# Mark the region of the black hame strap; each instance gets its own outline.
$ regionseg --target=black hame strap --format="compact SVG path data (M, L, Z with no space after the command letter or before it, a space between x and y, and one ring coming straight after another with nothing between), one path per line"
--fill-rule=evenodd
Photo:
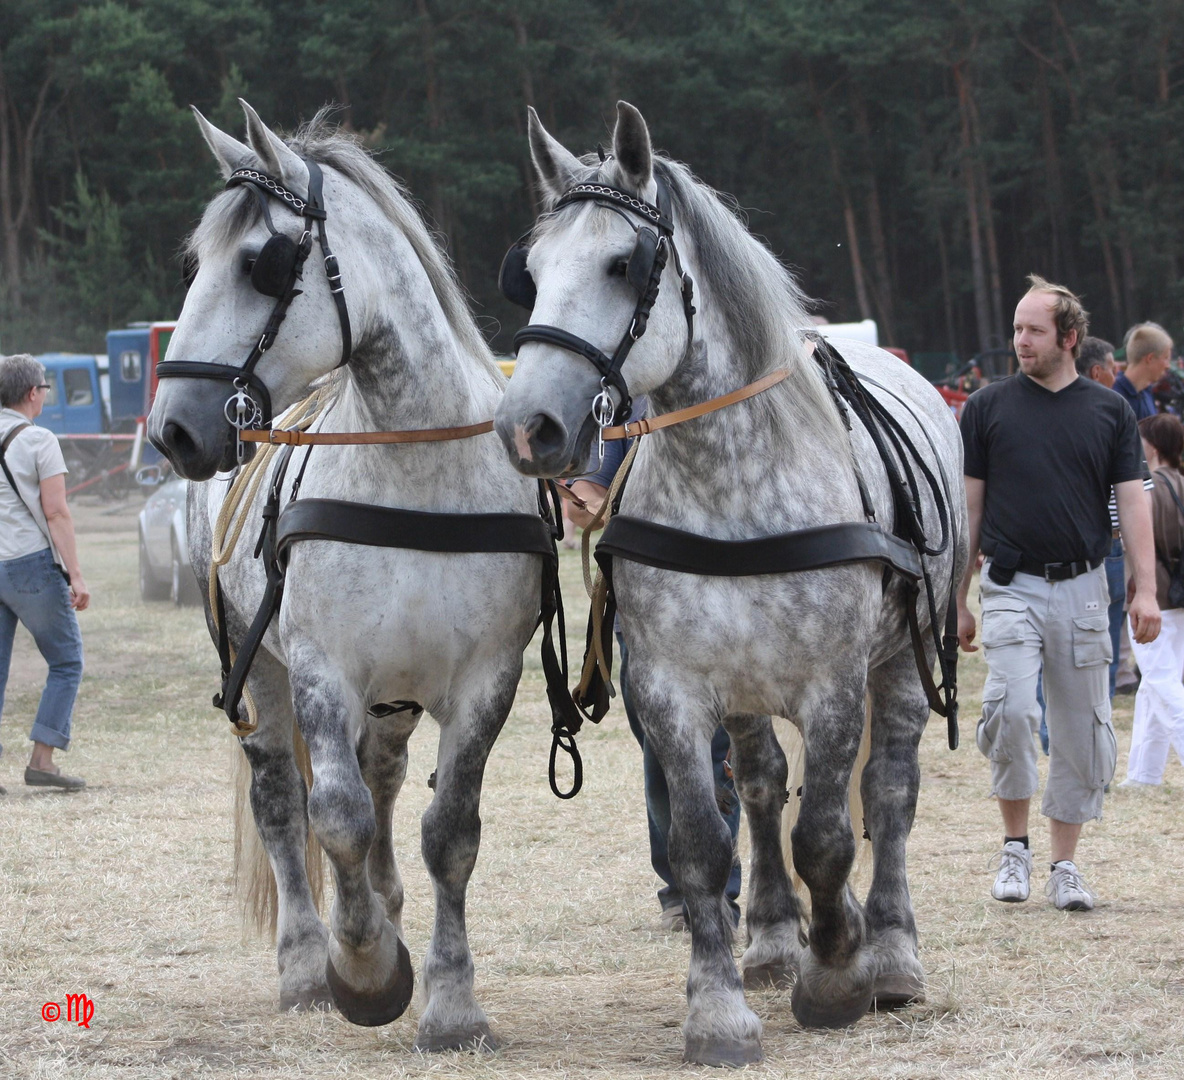
M263 558L268 579L261 604L232 663L224 600L220 586L216 590L219 631L218 647L222 665L222 692L214 698L214 706L223 710L238 730L242 730L238 715L247 676L271 621L281 606L289 548L296 542L315 539L363 545L451 553L517 553L542 555L543 565L538 626L542 626L541 658L553 720L548 779L553 793L564 800L574 797L582 787L582 762L574 739L583 721L568 692L569 676L564 617L558 572L558 540L562 538L562 517L553 483L540 484L538 514L507 513L475 514L432 513L352 503L329 499L295 499L307 458L294 485L292 500L280 510L281 494L292 450L288 445L277 463L262 516L263 523L255 555ZM559 789L556 776L557 753L561 749L571 757L574 771L573 786L565 792ZM557 653L553 636L557 627L560 645Z

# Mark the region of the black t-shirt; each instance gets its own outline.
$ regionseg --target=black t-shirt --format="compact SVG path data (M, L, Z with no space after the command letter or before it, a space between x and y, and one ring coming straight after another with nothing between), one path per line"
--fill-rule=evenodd
M986 482L980 549L989 556L1001 540L1042 563L1100 559L1109 552L1112 534L1107 508L1111 485L1148 476L1135 417L1124 397L1082 376L1055 393L1020 373L979 389L965 404L961 420L966 475Z

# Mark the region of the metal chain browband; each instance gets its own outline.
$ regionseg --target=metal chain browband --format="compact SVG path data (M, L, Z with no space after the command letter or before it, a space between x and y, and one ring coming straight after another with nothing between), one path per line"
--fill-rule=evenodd
M342 355L337 367L348 363L352 350L352 335L339 265L329 246L326 228L327 213L323 203L323 175L319 165L310 159L302 158L309 172L308 198L302 198L265 173L249 168L236 169L228 178L225 187L247 186L254 192L271 236L252 263L251 284L264 295L277 298L265 328L242 366L196 361L161 361L156 368L157 378L200 378L231 382L235 390L225 404L226 419L235 430L237 462L243 464L245 450L242 432L271 426L272 406L267 386L254 370L262 356L271 348L293 300L302 293L296 286L302 278L303 267L312 247L312 231L314 222L328 282L338 315L342 339ZM267 208L266 197L275 197L308 222L298 242L275 228Z

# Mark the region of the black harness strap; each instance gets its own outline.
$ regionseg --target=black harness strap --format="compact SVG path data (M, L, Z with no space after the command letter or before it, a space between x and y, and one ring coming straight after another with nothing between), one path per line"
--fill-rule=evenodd
M562 520L553 484L540 484L538 514L507 513L487 514L434 513L368 505L330 499L295 499L301 477L294 483L292 500L280 510L280 495L292 448L287 446L277 466L262 516L263 524L255 556L263 558L268 578L263 598L232 665L224 602L220 586L216 594L223 690L214 700L215 707L223 709L238 731L249 733L237 716L245 681L272 618L281 606L290 545L303 540L324 540L361 545L451 553L499 553L534 554L544 557L538 625L543 626L541 656L552 715L552 745L549 761L549 782L553 793L564 800L576 796L582 785L582 762L574 739L583 721L568 692L569 678L564 617L558 572L558 540L562 538ZM556 777L557 752L561 749L573 759L574 785L566 792L559 790ZM553 635L557 626L560 644L557 652Z
M906 617L918 672L931 709L947 719L949 747L956 750L959 742L956 674L958 639L957 635L956 580L951 580L944 637L939 630L933 586L922 556L943 554L951 540L949 509L941 486L896 418L864 391L857 376L831 346L820 338L815 351L845 424L849 428L848 409L855 413L868 431L883 462L894 499L896 533L889 533L873 520L825 525L773 536L737 541L709 538L617 513L624 487L618 492L611 519L594 552L608 587L601 623L602 654L611 665L612 625L617 607L612 582L612 558L617 557L662 569L698 575L736 577L824 569L875 560L904 577ZM582 714L597 722L608 710L610 693L604 676L597 666L585 692L575 700ZM909 460L918 464L932 493L940 520L941 538L936 548L929 546L922 514L919 486ZM922 582L924 587L942 681L940 687L934 682L916 609ZM865 516L874 517L869 493L856 469ZM593 648L594 620L589 617L587 646Z
M602 568L613 555L658 568L700 575L738 577L822 569L858 562L882 561L913 582L921 578L921 561L913 546L873 522L848 522L814 527L774 536L735 541L708 538L621 514L611 519L594 553Z

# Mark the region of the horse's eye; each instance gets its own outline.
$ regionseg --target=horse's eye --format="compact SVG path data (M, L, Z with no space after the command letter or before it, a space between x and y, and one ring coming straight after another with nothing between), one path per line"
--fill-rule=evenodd
M244 255L242 261L242 271L245 276L250 276L253 270L256 260L256 255Z
M626 276L628 264L627 258L623 258L614 259L610 264L608 271L609 276L617 276L622 277Z

